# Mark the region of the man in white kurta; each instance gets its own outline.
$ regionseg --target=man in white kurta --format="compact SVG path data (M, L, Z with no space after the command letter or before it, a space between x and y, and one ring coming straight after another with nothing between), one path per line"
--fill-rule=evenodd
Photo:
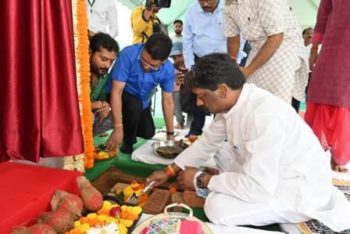
M91 37L97 33L102 32L108 34L115 39L118 35L118 17L117 0L86 0L86 4L87 12L89 23L88 30L89 28L89 36Z
M252 48L248 57L246 66L243 71L247 77L248 83L252 83L259 87L269 91L291 104L292 96L299 101L303 100L307 79L308 71L306 57L303 46L300 26L295 16L289 7L286 0L225 0L224 15L224 30L225 34L228 38L228 46L231 56L236 57L238 52L240 35L249 42Z
M170 166L164 171L154 172L147 180L155 180L159 184L172 175L178 174L179 183L188 188L195 188L199 195L205 187L209 193L206 199L204 210L210 221L214 223L226 225L265 225L273 223L297 223L312 219L317 219L337 232L350 227L350 204L342 193L332 185L331 171L328 160L318 140L305 122L298 116L290 105L266 91L257 87L253 84L244 84L245 79L240 70L227 55L213 54L200 59L194 70L193 75L189 77L192 90L197 96L197 104L216 114L214 121L199 139L175 159L174 164ZM214 174L198 171L199 167L214 157L219 173ZM242 80L235 86L230 84L230 77L234 80ZM186 169L186 167L195 167L196 169Z

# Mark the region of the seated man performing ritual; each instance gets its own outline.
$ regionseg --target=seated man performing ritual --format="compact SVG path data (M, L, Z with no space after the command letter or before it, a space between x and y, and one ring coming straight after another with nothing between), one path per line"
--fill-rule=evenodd
M153 93L159 83L162 89L162 105L168 139L173 139L174 135L173 128L173 116L174 106L172 96L172 92L174 87L175 73L174 67L168 59L171 49L172 43L169 37L155 32L148 40L145 44L138 44L127 47L122 50L112 71L112 79L111 102L114 126L114 130L106 143L107 150L113 150L123 142L121 149L123 153L131 154L133 150L133 145L136 141L137 136L147 139L153 138L155 132L155 128L150 109L150 100Z
M109 103L108 104L105 90L109 79L108 71L111 67L119 51L119 47L116 41L112 37L107 34L103 33L96 33L90 40L90 59L91 81L91 102L92 110L94 114L94 119L93 128L94 136L113 128L113 124L112 119L110 114L111 110Z
M342 193L332 185L332 174L327 157L318 140L306 123L299 117L288 103L266 91L258 88L253 84L245 84L246 79L238 66L228 55L215 53L200 58L188 76L190 85L197 98L197 105L216 114L215 119L204 133L202 137L175 158L174 164L170 165L163 171L157 171L147 178L148 183L156 181L155 186L162 184L171 177L178 175L178 183L186 189L196 189L197 195L206 197L204 209L207 216L211 222L230 226L237 225L254 225L258 226L276 223L295 223L302 222L312 219L317 219L335 231L339 231L350 228L350 204ZM215 161L217 166L217 173L199 168L212 157Z

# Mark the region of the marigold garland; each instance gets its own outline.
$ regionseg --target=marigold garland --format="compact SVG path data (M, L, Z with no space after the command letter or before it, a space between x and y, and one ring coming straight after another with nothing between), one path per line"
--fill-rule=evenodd
M73 10L74 30L74 35L76 62L77 83L79 99L80 112L84 143L84 149L85 156L84 160L86 168L92 168L94 165L94 146L93 142L92 119L91 109L90 90L90 75L89 52L88 27L88 22L86 9L85 0L73 0L72 3Z

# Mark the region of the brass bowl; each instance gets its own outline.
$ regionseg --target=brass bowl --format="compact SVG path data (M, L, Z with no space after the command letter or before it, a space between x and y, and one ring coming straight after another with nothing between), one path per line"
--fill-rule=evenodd
M184 150L187 146L187 144L185 148L183 145L184 143L181 141L164 140L160 141L157 141L153 143L152 144L152 148L155 155L160 157L168 159L172 159L174 158Z

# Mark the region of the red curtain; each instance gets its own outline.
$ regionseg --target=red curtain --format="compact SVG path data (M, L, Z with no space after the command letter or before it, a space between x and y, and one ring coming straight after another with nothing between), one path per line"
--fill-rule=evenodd
M0 8L2 12L0 16L0 110L0 162L12 159L25 159L33 161L38 161L40 157L62 156L83 153L83 143L77 95L74 56L73 23L72 19L71 0L10 0L8 1L0 1Z

